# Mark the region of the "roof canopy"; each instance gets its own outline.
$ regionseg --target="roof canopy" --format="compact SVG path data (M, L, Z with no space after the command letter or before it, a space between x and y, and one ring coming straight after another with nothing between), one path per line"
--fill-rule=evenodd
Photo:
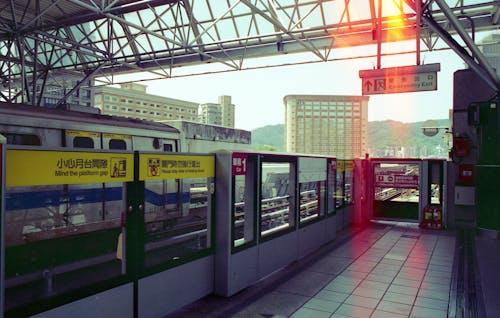
M226 71L293 63L334 60L333 51L344 51L342 58L354 58L354 52L341 48L415 39L428 51L441 46L451 47L469 64L495 85L498 81L482 57L470 34L483 30L498 29L497 23L500 14L498 1L424 1L405 0L393 1L371 0L192 0L0 0L0 75L5 89L1 91L0 100L15 101L24 95L23 100L34 100L36 95L43 94L47 82L55 83L63 76L75 79L65 94L71 94L71 89L96 78L100 79L97 84L117 83L110 75L142 72L141 79L165 78L212 72ZM291 62L286 53L300 53Z

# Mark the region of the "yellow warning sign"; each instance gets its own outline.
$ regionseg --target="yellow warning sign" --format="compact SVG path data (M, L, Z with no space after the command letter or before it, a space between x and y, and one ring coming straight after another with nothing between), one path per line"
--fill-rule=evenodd
M70 130L66 130L66 135L68 136L72 136L77 137L75 136L84 137L96 138L100 137L100 133L96 132L77 131Z
M351 160L343 160L337 159L337 170L338 172L345 171L353 171L353 161Z
M6 186L23 186L42 185L65 184L99 183L108 182L127 182L133 180L133 154L116 153L74 152L8 149L6 156Z
M213 155L201 155L197 156L191 155L171 155L149 154L140 154L139 159L140 165L139 178L142 182L143 180L166 179L202 178L214 177L215 173L215 160Z
M113 139L124 140L130 140L133 138L129 135L116 134L104 133L103 136L103 138Z

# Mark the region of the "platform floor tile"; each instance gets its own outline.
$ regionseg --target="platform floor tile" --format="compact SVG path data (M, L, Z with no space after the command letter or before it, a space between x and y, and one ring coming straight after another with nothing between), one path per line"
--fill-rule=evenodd
M383 228L367 228L345 244L334 250L271 292L241 310L231 317L305 317L356 318L447 317L455 243L455 234L442 231L421 230L417 226L404 223L399 223Z

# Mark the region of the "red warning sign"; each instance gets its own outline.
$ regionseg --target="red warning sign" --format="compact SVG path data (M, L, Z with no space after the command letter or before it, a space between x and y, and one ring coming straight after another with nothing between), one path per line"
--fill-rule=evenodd
M246 175L248 167L247 168L248 162L247 154L239 153L233 153L232 156L232 174L233 176L238 175Z

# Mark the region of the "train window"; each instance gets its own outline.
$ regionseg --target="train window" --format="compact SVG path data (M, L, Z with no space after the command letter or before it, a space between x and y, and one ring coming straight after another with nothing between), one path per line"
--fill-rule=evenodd
M172 144L164 144L163 147L163 151L166 152L173 152L173 148Z
M41 144L40 139L38 136L31 134L23 134L5 133L1 133L6 137L7 141L7 144L16 145L38 146L42 145Z
M94 142L92 138L88 137L79 136L75 136L73 139L73 148L94 148Z
M261 192L260 213L260 234L263 237L294 229L295 225L295 188L294 184L295 176L294 177L295 170L292 162L262 162L261 167Z
M127 148L127 146L125 140L119 139L110 139L109 142L109 149L116 150L126 150Z

